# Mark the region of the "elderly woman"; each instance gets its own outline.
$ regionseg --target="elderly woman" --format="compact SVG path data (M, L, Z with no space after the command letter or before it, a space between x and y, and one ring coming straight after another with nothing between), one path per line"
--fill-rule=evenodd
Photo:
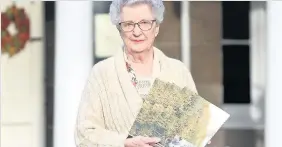
M156 78L169 82L173 82L182 87L187 86L192 90L196 92L196 88L190 72L183 63L178 60L167 57L162 51L153 46L154 41L159 32L160 25L162 22L165 9L162 0L114 0L110 7L110 14L112 23L116 26L124 43L124 46L117 46L118 50L117 54L94 65L84 90L78 113L77 124L75 136L77 146L99 146L128 147L148 147L152 146L160 140L158 138L141 136L128 138L128 133L131 127L134 122L143 101L142 99L146 97L153 83Z

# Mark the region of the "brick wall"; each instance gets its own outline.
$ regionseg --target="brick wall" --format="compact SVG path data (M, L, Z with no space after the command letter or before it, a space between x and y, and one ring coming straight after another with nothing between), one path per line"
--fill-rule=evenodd
M173 58L180 59L181 57L181 41L180 26L181 28L180 22L181 24L180 19L175 12L174 5L175 4L180 2L165 1L164 4L166 9L165 13L164 20L160 27L160 31L157 38L156 39L155 43L156 47L160 48L165 54Z
M220 105L222 98L222 85L221 46L220 42L221 40L221 3L216 1L196 2L190 2L190 11L191 33L191 71L198 90L199 94L205 98L209 101L216 105ZM212 138L212 144L207 146L223 147L225 143L224 132L225 131L221 130Z
M221 47L220 43L221 37L221 7L220 2L212 1L208 2L190 2L191 43L191 71L196 84L198 90L201 95L213 103L219 105L221 101L222 86L221 85L222 81L222 77L221 72L222 72L221 63ZM164 21L161 25L159 34L154 44L158 47L167 55L174 58L179 59L181 58L181 23L177 11L180 11L180 8L175 6L180 6L178 2L166 1L164 3L166 8Z
M212 1L208 2L191 2L190 9L191 7L191 19L190 17L191 25L191 71L195 81L197 85L198 90L201 95L213 103L217 105L221 104L222 96L222 85L221 46L220 42L221 40L221 6L220 2Z

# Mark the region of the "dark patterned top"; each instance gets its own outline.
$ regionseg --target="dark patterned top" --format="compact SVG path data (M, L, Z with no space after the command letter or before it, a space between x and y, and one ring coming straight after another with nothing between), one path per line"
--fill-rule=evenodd
M132 84L135 86L137 85L137 80L136 75L130 64L127 62L126 63L126 67L131 79Z

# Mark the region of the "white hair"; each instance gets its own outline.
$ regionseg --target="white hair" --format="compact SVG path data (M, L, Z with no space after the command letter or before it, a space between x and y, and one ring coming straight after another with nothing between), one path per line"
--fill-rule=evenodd
M164 14L165 8L163 4L162 0L113 0L110 6L109 14L111 19L111 21L114 25L118 25L119 22L120 24L120 14L123 7L124 6L128 6L137 4L142 3L149 4L152 8L153 14L158 24L162 23Z

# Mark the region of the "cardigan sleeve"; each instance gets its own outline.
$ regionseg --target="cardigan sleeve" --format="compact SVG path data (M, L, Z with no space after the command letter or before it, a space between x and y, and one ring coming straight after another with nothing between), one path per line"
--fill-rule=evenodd
M117 132L106 129L103 114L103 108L101 102L100 91L104 88L99 87L99 82L98 84L97 78L94 74L95 70L92 70L91 74L85 87L83 91L82 96L80 103L77 117L77 121L75 131L75 142L77 147L87 147L98 146L105 147L103 146L112 147L124 147L124 143L125 139L123 135L118 134Z

